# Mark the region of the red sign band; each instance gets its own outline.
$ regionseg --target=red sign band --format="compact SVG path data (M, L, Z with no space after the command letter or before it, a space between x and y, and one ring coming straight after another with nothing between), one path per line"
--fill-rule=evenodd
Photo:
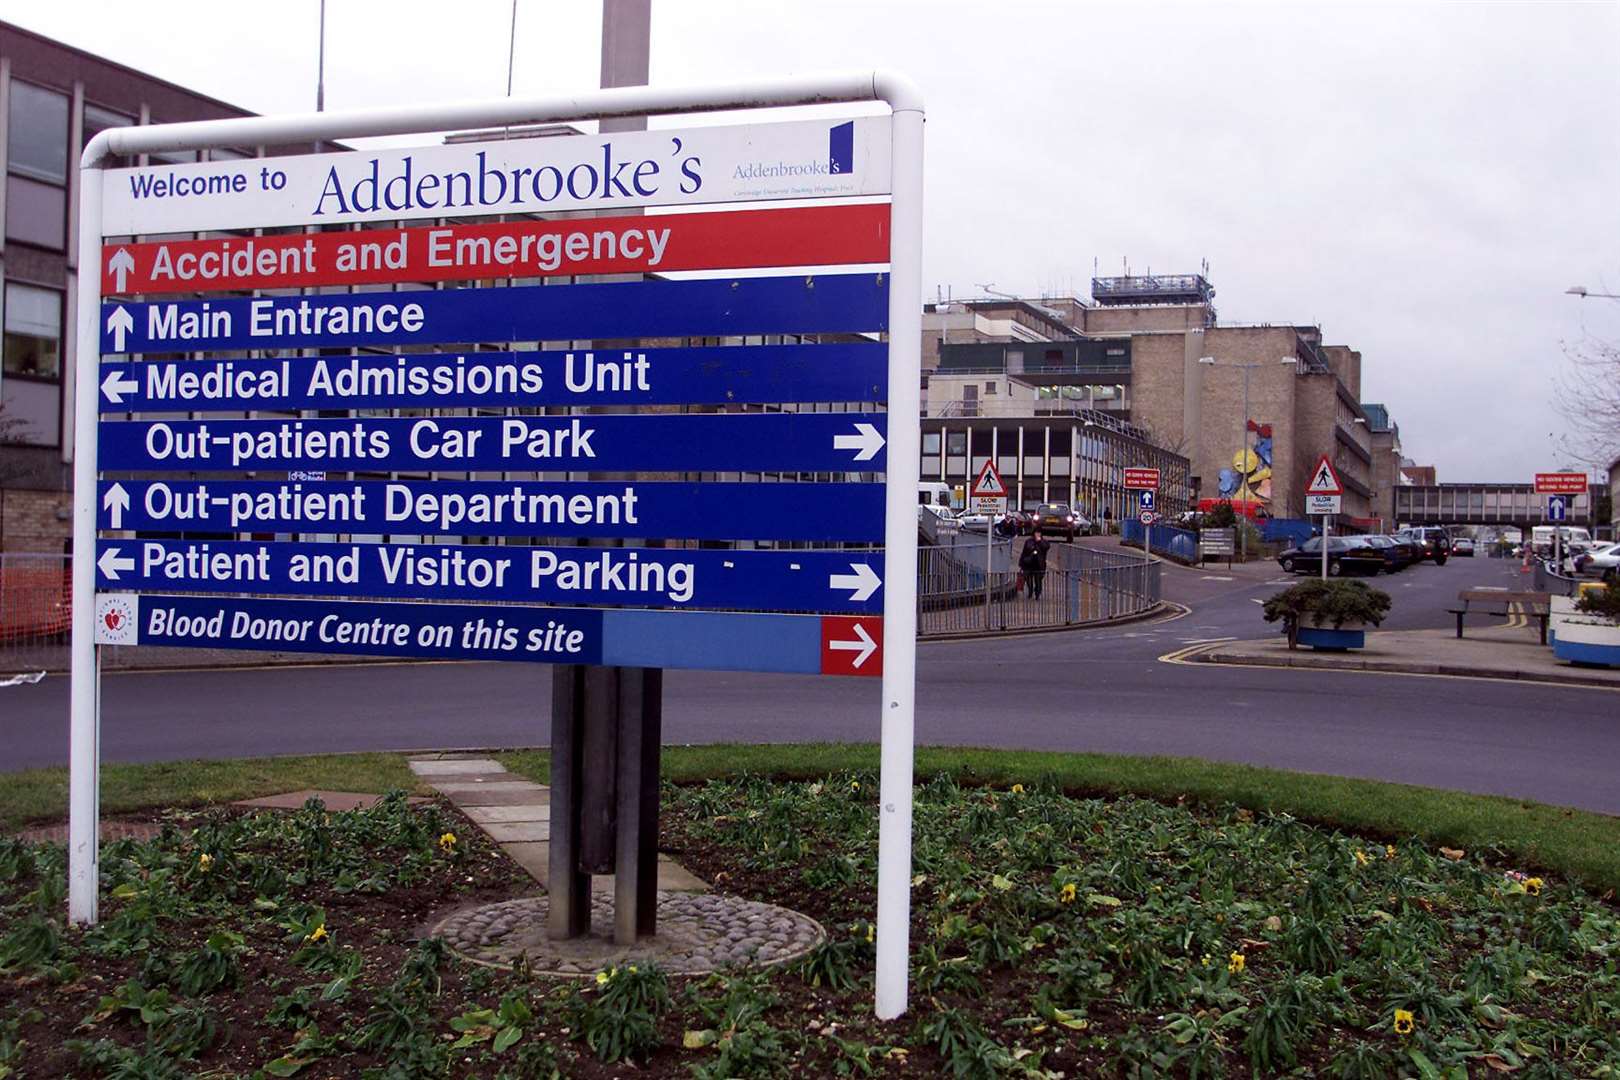
M889 205L861 204L844 206L695 213L593 219L533 220L474 225L431 225L402 229L289 234L106 245L104 252L103 295L162 294L324 286L448 281L767 267L886 263L889 259Z
M1536 473L1535 478L1535 492L1539 494L1583 494L1588 488L1588 477L1581 473Z

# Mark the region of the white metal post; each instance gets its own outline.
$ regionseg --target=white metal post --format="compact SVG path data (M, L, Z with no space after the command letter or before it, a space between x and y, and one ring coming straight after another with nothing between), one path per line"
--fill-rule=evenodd
M1243 373L1243 415L1240 432L1241 467L1240 491L1248 491L1248 471L1247 460L1249 444L1248 437L1249 409L1249 377L1251 365L1245 364L1242 369ZM1246 542L1249 498L1245 497L1243 511L1236 519L1240 546L1240 561L1246 562Z
M911 519L920 462L920 422L921 280L924 112L920 96L909 83L879 84L879 95L892 106L892 183L889 323L888 421L884 649L882 704L878 890L876 940L875 1014L880 1019L895 1019L907 1010L915 697L916 580L916 529Z
M986 542L984 627L987 632L991 629L991 623L992 591L991 580L993 553L993 523L988 519L993 516L987 511Z
M99 687L98 650L94 639L98 386L100 339L103 171L98 167L81 169L75 335L74 398L74 498L71 609L69 872L69 921L75 924L95 923L98 910L99 758Z
M1322 578L1325 582L1329 576L1328 536L1329 520L1328 515L1324 514L1321 519L1322 563Z

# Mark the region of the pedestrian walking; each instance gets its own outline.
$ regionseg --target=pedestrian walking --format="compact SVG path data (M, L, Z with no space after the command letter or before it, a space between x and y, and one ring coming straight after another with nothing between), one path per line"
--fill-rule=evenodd
M1024 544L1019 559L1019 568L1028 585L1030 599L1040 599L1043 581L1047 566L1047 556L1050 544L1043 536L1038 526Z

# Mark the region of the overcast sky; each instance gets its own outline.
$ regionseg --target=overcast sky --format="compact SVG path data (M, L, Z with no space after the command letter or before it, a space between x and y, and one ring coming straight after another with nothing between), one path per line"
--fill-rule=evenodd
M1328 341L1362 350L1365 400L1388 403L1409 457L1438 465L1441 480L1527 480L1533 470L1564 463L1549 386L1568 346L1589 336L1620 342L1620 301L1566 296L1569 285L1620 292L1620 3L1129 3L828 0L653 0L652 82L668 85L885 65L909 74L923 87L929 105L925 290L976 296L982 283L1010 293L1086 292L1092 272L1193 272L1207 258L1223 322L1320 323ZM0 0L4 19L256 112L304 111L314 105L318 1ZM332 109L496 96L505 93L510 0L328 0L326 107ZM601 7L590 1L518 0L515 93L538 94L597 85Z

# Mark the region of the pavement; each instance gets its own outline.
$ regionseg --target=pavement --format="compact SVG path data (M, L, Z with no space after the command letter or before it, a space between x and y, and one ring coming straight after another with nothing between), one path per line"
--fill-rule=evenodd
M548 882L551 815L549 788L508 772L497 760L486 758L436 754L411 757L408 764L413 772L457 807L543 888ZM705 883L666 855L658 855L658 889L663 892L707 892ZM592 877L592 892L613 894L613 875L599 875Z
M1364 649L1346 652L1312 650L1305 647L1290 651L1281 632L1271 638L1210 644L1184 652L1176 659L1228 665L1301 668L1440 676L1456 676L1620 689L1620 669L1578 666L1555 659L1550 646L1541 646L1536 626L1506 626L1494 628L1469 628L1464 638L1456 638L1454 628L1398 631L1368 630Z

